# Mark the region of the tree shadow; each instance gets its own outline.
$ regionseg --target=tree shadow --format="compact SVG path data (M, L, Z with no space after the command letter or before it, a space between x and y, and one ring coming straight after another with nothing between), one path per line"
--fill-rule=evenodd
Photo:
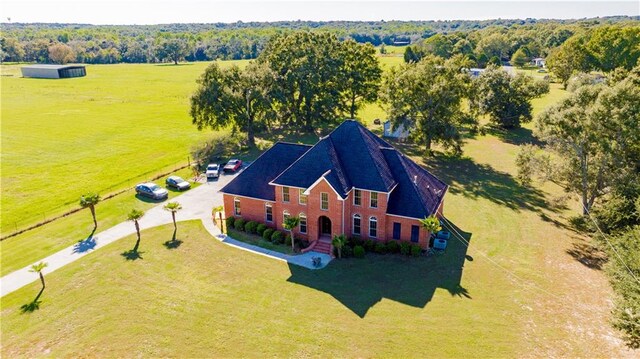
M524 209L534 211L538 211L543 208L556 212L558 208L551 206L545 199L544 193L538 189L522 185L515 180L509 173L498 171L489 165L477 163L469 157L457 157L438 154L427 159L429 171L446 183L450 184L449 191L454 194L460 194L469 198L475 198L482 197L502 206L515 210Z
M597 270L601 270L606 262L608 261L606 254L594 245L587 243L583 240L572 243L572 248L566 250L566 253L570 255L579 262L589 268Z
M177 229L174 229L173 236L172 234L172 239L163 243L164 246L168 249L177 249L183 242L183 241L176 238Z
M139 259L143 259L144 258L140 255L145 252L142 252L138 250L140 242L140 238L138 238L135 245L133 249L126 251L120 254L127 260L134 261Z
M22 314L34 312L35 310L39 310L40 306L41 302L42 303L39 299L43 293L43 292L45 288L43 287L42 287L38 294L34 299L34 300L29 303L25 304L21 306L21 312Z
M536 145L542 145L542 141L533 135L533 131L530 129L521 127L512 129L504 129L499 127L493 126L485 126L485 132L494 136L498 137L503 142L515 145L531 144Z
M96 230L96 228L95 227L91 233L90 233L86 239L78 241L73 247L73 253L82 253L86 252L95 248L97 244L96 238L94 237L93 236Z
M286 281L309 287L329 294L361 318L365 317L369 309L384 298L390 299L409 306L424 308L432 299L436 288L446 289L451 295L472 300L470 293L460 284L465 260L467 260L467 244L452 233L446 252L442 254L426 257L413 258L395 254L380 255L368 253L364 259L352 258L332 261L328 266L320 270L312 270L289 263L291 275ZM471 233L467 233L454 226L448 230L456 229L468 243L471 238Z
M139 194L134 195L137 199L146 203L160 203L166 200L167 200L167 198L163 199L154 199L149 197L143 196Z

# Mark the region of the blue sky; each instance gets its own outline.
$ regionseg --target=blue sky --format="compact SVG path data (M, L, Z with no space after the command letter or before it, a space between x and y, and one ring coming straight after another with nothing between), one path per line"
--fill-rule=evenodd
M569 19L616 15L640 15L640 1L473 1L315 1L309 0L289 1L245 0L235 1L173 0L71 0L67 1L45 0L3 0L0 11L2 17L1 22L52 22L106 24L208 23L215 22L302 20L358 20L362 21L381 20L476 20L502 18L546 18Z

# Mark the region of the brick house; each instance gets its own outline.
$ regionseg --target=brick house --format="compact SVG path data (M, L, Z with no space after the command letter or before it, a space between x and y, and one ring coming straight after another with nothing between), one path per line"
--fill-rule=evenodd
M421 227L419 220L432 215L442 216L444 196L448 186L360 124L348 119L313 146L279 142L266 151L241 173L222 189L226 215L256 221L281 230L285 216L300 216L301 224L295 231L297 238L306 238L317 251L329 251L331 245L326 245L334 235L344 234L348 237L356 236L382 241L395 240L419 243L422 248L428 248L430 234Z

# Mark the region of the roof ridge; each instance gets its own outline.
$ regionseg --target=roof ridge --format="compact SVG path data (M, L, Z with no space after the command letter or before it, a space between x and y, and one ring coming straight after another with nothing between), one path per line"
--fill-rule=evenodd
M346 193L351 185L351 180L344 169L344 167L336 150L333 141L329 135L327 138L330 144L330 151L332 151L332 155L330 157L332 163L335 160L337 166L336 167L339 172L338 179L342 178L346 179L349 183L343 183L342 191Z
M383 174L381 173L381 169L378 162L374 157L371 152L372 151L367 151L367 153L371 159L371 160L376 168L377 172L384 187L388 190L394 186L387 186ZM371 136L368 134L374 135L369 130L360 125L358 128L358 132L362 140L367 148L370 149L369 143L367 143L367 139L371 140ZM383 157L386 166L386 170L390 176L391 179L393 179L393 183L398 183L393 176L393 174L389 168L387 164ZM376 149L381 149L378 145Z

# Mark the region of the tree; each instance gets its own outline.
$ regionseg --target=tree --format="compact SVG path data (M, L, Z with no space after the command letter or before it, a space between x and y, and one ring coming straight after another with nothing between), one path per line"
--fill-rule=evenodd
M93 220L94 224L94 231L97 227L97 223L95 210L95 206L99 203L101 199L98 193L89 192L82 195L80 199L79 204L82 208L89 208L92 215Z
M589 72L593 67L594 60L591 54L586 48L587 39L583 34L573 36L557 49L553 50L547 58L546 65L563 84L565 88L569 79L577 72Z
M191 108L190 112L193 123L200 131L205 127L216 129L232 126L234 130L246 131L248 145L254 148L256 127L265 122L272 114L270 99L270 87L273 80L273 75L266 66L251 62L244 71L235 65L227 69L223 69L215 61L206 70L198 81L198 88L191 98Z
M447 35L441 34L437 34L431 37L430 37L423 42L420 46L424 49L424 53L429 54L447 59L451 57L453 50L453 44L451 40Z
M604 26L593 30L586 45L587 50L592 56L594 67L606 72L610 72L619 67L629 70L636 66L640 57L640 27L636 26L627 27L613 26Z
M137 250L140 240L141 236L140 235L140 231L139 220L145 215L144 211L139 210L135 209L132 209L129 213L127 217L128 220L133 222L134 223L137 235L137 241L134 250L135 251Z
M3 62L6 61L12 61L14 62L23 61L25 56L25 52L23 44L19 42L16 38L9 37L0 40L1 50L2 55L0 58Z
M377 56L375 54L375 48L370 44L359 44L352 40L349 40L342 43L342 57L344 61L342 72L342 83L344 107L349 114L350 118L354 119L358 110L363 103L368 103L376 101L380 86L382 71L380 68Z
M174 226L174 229L177 230L176 217L176 213L183 208L179 202L168 202L167 204L163 206L163 209L171 213Z
M44 268L48 266L48 263L44 262L41 262L37 264L33 264L30 268L29 271L38 274L42 284L42 288L40 292L41 294L45 287L45 282L44 277L42 272ZM38 297L40 296L39 294Z
M288 216L284 221L283 226L286 231L288 231L291 239L292 251L295 249L295 240L294 236L293 231L300 223L300 218L296 216Z
M220 226L221 232L225 233L224 232L224 227L223 229L224 224L222 214L224 210L224 206L220 205L218 206L217 206L212 209L213 215L215 218L215 214L218 213L219 215L220 222Z
M500 60L502 60L508 52L509 48L509 44L508 40L505 35L498 33L493 33L493 34L483 37L479 41L476 46L476 52L479 54L485 54L489 58L496 57Z
M156 56L161 60L165 60L167 59L173 61L176 66L180 60L182 60L188 53L187 47L187 43L185 40L178 38L174 38L161 41L156 50Z
M347 241L346 237L343 233L342 235L334 235L332 242L332 245L337 249L338 253L338 258L341 258L342 248L346 245Z
M525 51L521 48L520 47L513 55L511 59L511 63L515 66L519 67L523 67L525 65L529 62L529 58Z
M304 31L300 31L273 37L257 60L268 67L274 75L273 95L272 99L282 125L289 126L308 132L336 120L341 110L343 80L341 76L344 62L340 42L335 34Z
M52 62L60 64L64 64L75 61L76 57L75 53L71 47L65 44L61 43L57 43L48 47L48 57Z
M461 102L467 91L466 85L469 81L469 76L460 70L468 65L461 65L462 57L456 57L446 61L433 56L427 56L417 63L409 63L388 72L384 82L382 97L387 106L387 113L394 126L404 125L409 128L413 127L412 135L423 144L429 154L433 142L440 142L447 148L452 148L456 152L461 152L461 142L460 129L467 119L461 108Z
M442 229L439 219L435 216L431 215L433 216L425 217L426 218L420 220L421 226L431 234L435 234Z
M530 122L532 118L531 112L532 108L530 101L534 98L538 97L549 91L549 84L545 81L537 81L529 76L523 74L519 74L512 76L505 71L497 67L491 66L479 76L475 84L476 101L480 113L488 115L491 121L505 128L516 128L522 123Z
M589 214L595 201L612 189L635 178L640 170L640 117L640 88L635 81L635 76L631 76L623 81L608 88L603 85L589 85L580 87L566 99L544 111L537 120L536 133L556 155L557 160L553 162L556 181L564 186L566 190L580 195L583 215Z

